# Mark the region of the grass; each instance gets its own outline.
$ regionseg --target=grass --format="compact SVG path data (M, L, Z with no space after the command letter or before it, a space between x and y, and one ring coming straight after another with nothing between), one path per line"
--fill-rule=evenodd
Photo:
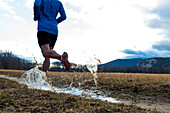
M106 102L102 102L98 100L88 100L80 97L63 94L58 94L46 91L44 91L29 89L27 87L11 81L0 78L0 111L8 111L27 112L27 111L38 112L37 110L45 112L100 112L118 112L122 113L129 112L133 113L134 112L139 113L144 112L157 112L159 111L154 111L143 109L139 107L133 105L115 104ZM166 74L151 74L129 73L98 73L99 76L98 81L98 85L97 90L102 91L105 95L115 97L121 99L125 99L137 101L143 100L159 102L165 102L170 103L170 96L169 98L170 91L170 75ZM93 80L93 76L89 73L77 73L55 72L50 72L46 75L51 79L53 86L64 87L69 87L71 83L75 87L80 87L86 89L96 89L96 87ZM20 78L19 77L26 71L14 70L0 70L0 74L2 74Z
M87 112L91 113L93 112L104 113L108 112L112 113L115 112L122 113L129 112L138 113L143 112L141 113L152 112L149 110L143 109L139 107L133 105L127 106L129 105L119 104L115 104L106 102L102 102L98 100L94 100L90 99L90 100L75 96L59 93L55 93L47 91L36 90L34 89L29 89L25 86L21 85L16 82L5 79L0 78L0 105L0 111L3 112L47 112L45 113L52 112L67 113L70 112L82 112L87 113Z
M131 73L119 73L111 74L107 73L109 74L101 74L101 76L99 78L99 84L102 84L101 88L103 89L105 87L110 90L113 91L117 91L120 93L135 95L148 96L150 96L158 98L158 101L163 101L167 100L167 102L168 102L170 91L170 75L158 74L143 74L135 73L137 74ZM106 86L110 85L109 86L109 87ZM161 94L161 98L160 96Z
M170 95L169 97L170 91L170 75L168 74L149 74L131 73L98 73L99 76L98 81L98 85L97 89L101 91L105 92L105 94L109 96L122 98L127 99L131 99L136 101L139 100L148 100L160 102L165 102L170 103ZM59 87L64 85L64 86L68 87L72 82L74 87L81 87L85 89L92 89L96 88L95 84L93 80L93 76L91 74L87 73L60 73L54 72L47 75L51 78L54 85Z

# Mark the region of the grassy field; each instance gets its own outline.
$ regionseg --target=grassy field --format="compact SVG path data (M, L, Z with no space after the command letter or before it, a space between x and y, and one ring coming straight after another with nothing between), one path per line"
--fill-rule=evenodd
M101 91L105 92L106 95L114 97L124 98L131 99L136 101L140 99L148 100L148 99L160 102L166 102L170 103L170 75L166 74L150 74L130 73L98 73L99 78L98 79L98 84L97 89ZM95 84L93 80L93 76L89 73L49 73L48 76L53 79L52 80L54 85L59 87L64 85L65 86L69 86L72 82L74 87L82 87L85 89L94 89L96 88Z
M75 73L53 72L48 72L47 76L50 80L54 86L63 87L69 87L71 83L73 87L80 87L86 89L98 90L102 91L105 95L121 99L130 100L137 102L141 101L141 100L145 101L149 101L155 103L162 102L162 104L166 103L170 104L170 75L166 74L143 74L135 73L137 74L131 73L98 73L99 78L98 79L98 84L96 88L93 80L93 76L89 73ZM0 111L8 112L12 111L25 112L31 111L34 112L38 111L49 112L97 112L118 112L122 113L129 112L133 113L154 112L159 112L154 110L143 109L134 105L115 104L106 102L102 102L98 100L91 100L93 99L88 100L80 97L63 94L58 94L46 91L33 90L29 89L25 86L21 85L16 82L5 79L0 78ZM6 75L19 78L25 71L9 70L0 70L0 75Z

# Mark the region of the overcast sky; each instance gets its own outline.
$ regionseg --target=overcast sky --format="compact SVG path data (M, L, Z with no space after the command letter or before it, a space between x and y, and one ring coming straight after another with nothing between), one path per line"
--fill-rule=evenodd
M94 56L99 59L100 59L102 63L108 62L112 60L123 58L139 58L162 57L170 57L170 14L170 10L169 3L170 5L170 0L61 0L64 6L67 15L67 19L63 23L59 24L59 34L58 39L56 45L54 49L61 55L66 50L69 54L69 58L71 62L78 63L83 63L87 60L89 56ZM7 50L11 51L15 54L20 55L24 57L35 57L39 61L43 61L43 58L37 42L37 22L33 22L33 6L34 0L0 0L0 50Z

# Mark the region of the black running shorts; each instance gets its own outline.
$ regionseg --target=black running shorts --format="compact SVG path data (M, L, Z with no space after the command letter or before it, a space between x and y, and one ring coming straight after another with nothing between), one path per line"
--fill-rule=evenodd
M57 35L52 34L44 31L38 31L37 35L38 41L39 46L41 47L42 45L49 44L50 47L54 48L54 46L57 40Z

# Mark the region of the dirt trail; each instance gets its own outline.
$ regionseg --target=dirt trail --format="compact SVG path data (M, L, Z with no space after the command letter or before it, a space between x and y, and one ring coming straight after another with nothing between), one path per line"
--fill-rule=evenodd
M164 113L170 113L170 104L166 103L160 103L146 102L136 102L136 103L132 101L124 100L120 100L121 102L127 105L136 105L142 108L147 109L156 110L160 111ZM20 84L25 84L23 83L16 77L10 77L6 75L0 75L0 78L3 78L18 82Z
M141 107L141 108L153 110L157 110L164 113L170 113L170 104L166 103L160 103L146 102L139 102L135 103L132 101L122 100L122 104L123 103L127 105L133 105L131 104L136 105Z
M18 82L19 84L23 84L22 81L21 83L17 77L10 77L7 75L0 75L1 78L9 79L10 80Z

